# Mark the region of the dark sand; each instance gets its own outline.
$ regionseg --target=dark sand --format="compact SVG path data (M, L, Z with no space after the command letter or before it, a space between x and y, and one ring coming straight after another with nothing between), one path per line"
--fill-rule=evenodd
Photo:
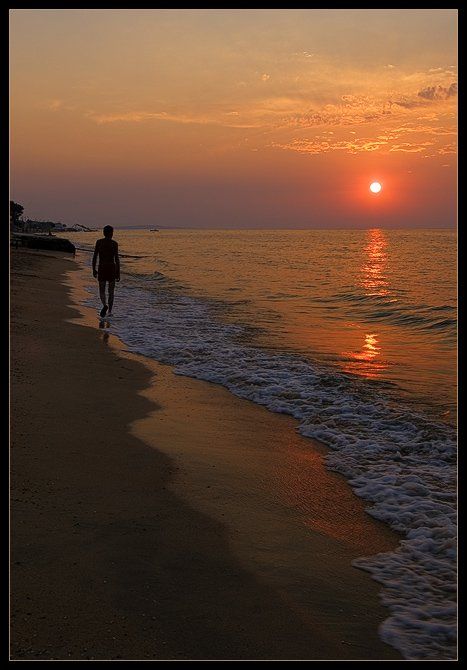
M379 587L367 574L350 566L353 557L394 548L398 537L370 518L343 479L323 469L323 449L293 432L294 422L237 398L214 385L173 375L171 368L151 362L144 364L123 350L113 336L99 330L83 309L70 308L70 289L61 281L78 266L68 256L20 250L11 253L11 659L399 659L398 653L378 638L377 627L389 613L379 604ZM284 448L289 462L284 475Z

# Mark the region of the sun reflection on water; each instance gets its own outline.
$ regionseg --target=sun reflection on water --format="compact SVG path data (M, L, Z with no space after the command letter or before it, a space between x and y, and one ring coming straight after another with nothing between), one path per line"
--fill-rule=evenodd
M360 286L365 289L365 297L382 297L389 296L389 283L386 273L386 268L388 260L387 247L387 240L383 231L379 229L372 229L367 232L367 243L363 250L364 257L361 272ZM388 367L387 362L382 359L381 339L379 334L374 332L364 333L364 340L360 351L342 352L346 359L343 368L346 372L363 376L370 379L379 377Z
M362 270L362 278L361 285L369 296L385 296L389 294L388 286L389 284L385 271L387 263L387 255L386 251L387 245L387 240L382 230L378 229L372 229L368 231L369 240L364 250L365 258Z
M367 378L377 378L388 367L385 361L381 360L381 350L379 336L374 333L368 333L364 335L364 340L361 351L353 352L343 352L347 359L342 368L347 372L364 376Z

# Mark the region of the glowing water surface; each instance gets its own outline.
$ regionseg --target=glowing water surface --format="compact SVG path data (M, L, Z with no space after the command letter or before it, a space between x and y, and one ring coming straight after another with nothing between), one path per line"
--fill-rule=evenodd
M156 233L145 230L117 230L116 235L122 255L139 257L122 257L123 283L128 275L163 276L177 282L180 289L193 295L217 299L227 306L221 318L231 322L239 321L252 326L251 337L263 347L290 350L357 376L389 384L408 401L428 407L444 420L454 421L456 400L455 369L456 283L455 232L447 230L390 230L373 229L356 231L162 230ZM97 233L80 233L69 236L80 246L92 245Z

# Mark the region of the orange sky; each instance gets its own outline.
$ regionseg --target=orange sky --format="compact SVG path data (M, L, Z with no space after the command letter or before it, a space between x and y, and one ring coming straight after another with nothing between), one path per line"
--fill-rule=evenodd
M444 227L456 224L457 42L457 10L10 10L11 142L11 197L25 206L25 216L96 226L107 224L148 226L334 228L378 226L387 227ZM370 195L368 185L376 179L384 186L379 196Z

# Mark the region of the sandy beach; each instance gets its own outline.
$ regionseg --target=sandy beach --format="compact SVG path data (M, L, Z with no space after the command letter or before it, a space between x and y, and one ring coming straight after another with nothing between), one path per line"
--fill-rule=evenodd
M354 558L396 548L399 537L365 512L365 507L342 477L324 469L325 447L298 435L293 418L270 412L209 383L175 375L171 368L129 353L109 329L99 329L94 310L74 304L84 295L78 263L66 254L14 250L11 257L11 659L221 659L341 659L400 659L398 652L380 640L377 627L389 614L380 602L378 584L351 564Z

